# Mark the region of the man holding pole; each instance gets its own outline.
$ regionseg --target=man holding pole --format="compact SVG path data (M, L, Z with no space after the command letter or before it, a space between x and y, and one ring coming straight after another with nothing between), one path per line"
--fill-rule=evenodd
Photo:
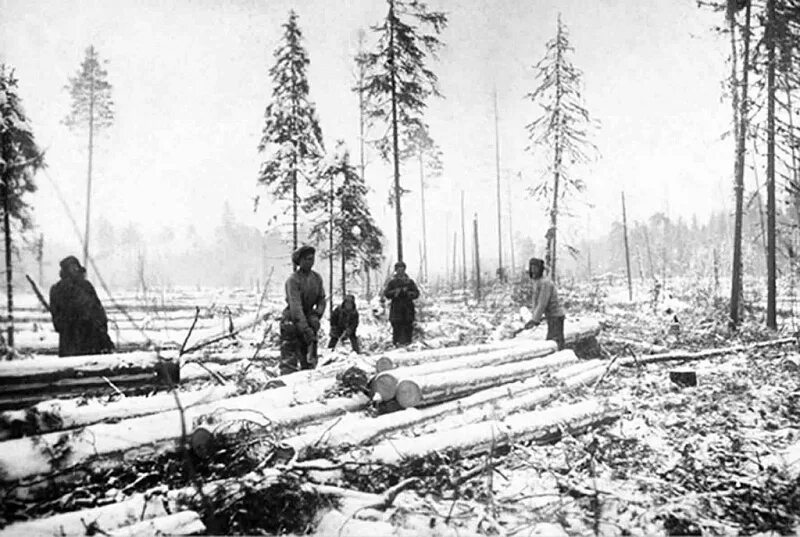
M303 369L314 369L317 363L317 336L320 326L320 320L325 310L326 300L322 279L318 273L312 270L315 259L315 249L310 246L301 246L292 255L292 260L298 269L286 280L285 289L287 306L283 311L280 327L281 355L279 368L282 375Z
M382 295L391 301L389 317L393 332L393 342L395 346L407 345L412 342L413 325L415 318L415 307L413 301L419 297L419 291L415 283L406 273L406 264L402 261L395 263L395 275L387 283Z

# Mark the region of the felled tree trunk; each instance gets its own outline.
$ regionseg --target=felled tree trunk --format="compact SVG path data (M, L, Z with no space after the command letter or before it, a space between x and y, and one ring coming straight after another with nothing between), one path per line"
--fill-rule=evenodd
M206 531L206 526L202 521L200 515L195 511L183 511L176 513L148 520L138 522L107 533L108 537L139 537L171 535L193 535L204 534Z
M162 357L153 352L134 352L132 353L66 357L62 358L40 357L32 359L10 361L0 363L0 410L25 407L56 395L83 394L100 389L107 391L109 387L109 381L120 390L130 387L177 384L180 380L179 370L176 361Z
M512 415L503 421L493 420L466 425L458 428L416 437L396 439L381 442L375 446L366 454L359 454L359 459L390 464L398 464L404 460L422 457L435 452L444 452L452 449L469 452L506 445L514 441L547 441L560 436L560 431L564 430L574 434L595 424L619 417L618 411L608 409L597 400L589 400L580 403Z
M530 408L549 401L564 390L542 387L540 378L532 377L524 381L515 382L479 391L471 395L452 401L420 409L413 408L372 418L356 414L347 415L333 424L324 423L306 433L284 440L284 444L292 448L299 459L305 459L308 447L335 448L347 445L352 446L367 444L392 433L413 428L423 427L429 424L438 428L449 428L486 419L496 419L504 417L509 413ZM589 363L577 363L553 374L568 389L599 378L606 368L601 361Z
M577 361L577 356L570 350L564 350L545 357L491 367L467 368L429 374L403 376L398 378L395 397L401 408L407 408L431 404L445 400L486 387L525 378L545 369L563 366Z
M176 410L124 420L111 424L101 423L70 432L56 432L28 438L22 438L0 442L0 481L12 481L39 474L46 474L92 460L104 458L136 448L161 449L181 438L181 414ZM302 385L294 385L191 407L184 410L184 420L186 424L201 423L206 416L261 416L265 423L271 418L286 425L304 423L366 405L366 397L329 401L327 405L313 402L322 397L326 390L335 385L335 378ZM294 403L300 403L285 412L287 406Z
M416 351L394 350L381 355L376 362L376 368L380 371L423 364L430 364L441 361L449 360L459 357L472 356L518 347L522 344L519 340L508 339L484 344L468 345ZM555 345L551 342L540 341L539 343L543 348L555 350Z
M787 337L778 339L754 343L752 344L710 349L694 352L678 350L660 354L656 354L626 359L619 362L623 365L629 366L639 364L658 363L672 361L687 361L700 360L713 357L740 352L745 352L756 349L782 345L796 343L797 339L793 337Z

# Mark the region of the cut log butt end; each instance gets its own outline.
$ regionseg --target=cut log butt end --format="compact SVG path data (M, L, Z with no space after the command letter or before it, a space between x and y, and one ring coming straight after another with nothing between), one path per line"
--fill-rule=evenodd
M397 387L395 397L401 408L412 408L417 406L422 402L423 398L422 390L414 380L408 379L404 379L397 384Z
M381 401L388 401L394 398L396 393L398 382L394 375L385 372L375 376L370 385L370 389L374 395L379 395Z
M382 356L375 362L375 368L377 373L390 370L395 368L395 365L391 358L386 356Z

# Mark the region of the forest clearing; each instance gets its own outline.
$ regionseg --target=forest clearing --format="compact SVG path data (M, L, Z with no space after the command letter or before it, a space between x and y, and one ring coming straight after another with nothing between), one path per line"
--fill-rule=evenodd
M653 302L642 288L643 300L628 302L623 287L565 285L562 297L570 312L565 331L569 350L558 352L537 328L508 338L522 326L519 307L527 303L518 284L490 287L481 306L462 293L442 292L420 303L417 341L403 350L390 350L383 311L364 316L361 355L344 348L321 354L319 368L278 377L274 315L280 306L265 299L261 312L236 310L256 298L250 293L207 295L210 330L230 334L226 309L241 312L236 321L264 316L267 320L179 358L180 384L172 391L153 377L128 384L115 382L131 372L123 354L95 356L98 361L118 363L103 370L104 380L72 398L64 380L89 374L76 367L29 394L40 400L32 406L22 390L0 415L3 535L123 535L182 534L450 535L695 534L785 534L798 530L800 451L797 423L800 407L796 333L775 334L747 321L736 339L729 338L720 303L680 294L674 281L675 298ZM421 381L423 399L405 410L395 400L374 401L374 375L380 359L383 372ZM177 312L153 309L157 324L171 322ZM181 310L186 331L191 324L192 309ZM157 360L144 366L153 376ZM507 367L508 375L488 373Z
M537 0L533 3L474 0L139 1L3 0L0 21L0 202L4 309L0 314L0 537L215 535L450 536L800 535L800 110L800 0Z

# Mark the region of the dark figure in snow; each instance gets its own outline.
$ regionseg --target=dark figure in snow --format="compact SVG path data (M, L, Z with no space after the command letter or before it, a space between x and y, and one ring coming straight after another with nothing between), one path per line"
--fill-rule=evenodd
M419 291L415 283L406 273L406 265L402 261L396 263L394 276L388 281L382 295L391 301L389 318L393 331L393 342L396 347L411 343L415 316L415 308L413 300L419 298Z
M341 305L334 308L331 314L330 321L330 339L328 348L333 349L341 339L345 337L349 338L352 350L357 353L360 353L359 341L356 332L359 322L359 314L356 307L354 295L348 293L345 297Z
M539 325L544 316L547 320L548 329L546 339L556 342L559 350L564 349L564 327L565 313L560 303L555 285L550 279L544 276L544 260L532 257L529 261L529 275L533 282L533 304L532 319L526 324L526 328Z
M314 369L317 363L317 336L320 326L320 320L326 307L325 294L322 279L319 274L311 269L315 260L315 249L310 246L302 246L293 253L292 260L298 269L286 280L285 289L287 306L283 311L280 327L281 354L279 370L282 375L303 369Z
M60 280L50 288L50 309L54 326L59 335L59 356L91 355L114 351L114 345L109 336L107 328L108 322L106 313L92 285L86 278L86 271L75 256L69 256L60 261Z

